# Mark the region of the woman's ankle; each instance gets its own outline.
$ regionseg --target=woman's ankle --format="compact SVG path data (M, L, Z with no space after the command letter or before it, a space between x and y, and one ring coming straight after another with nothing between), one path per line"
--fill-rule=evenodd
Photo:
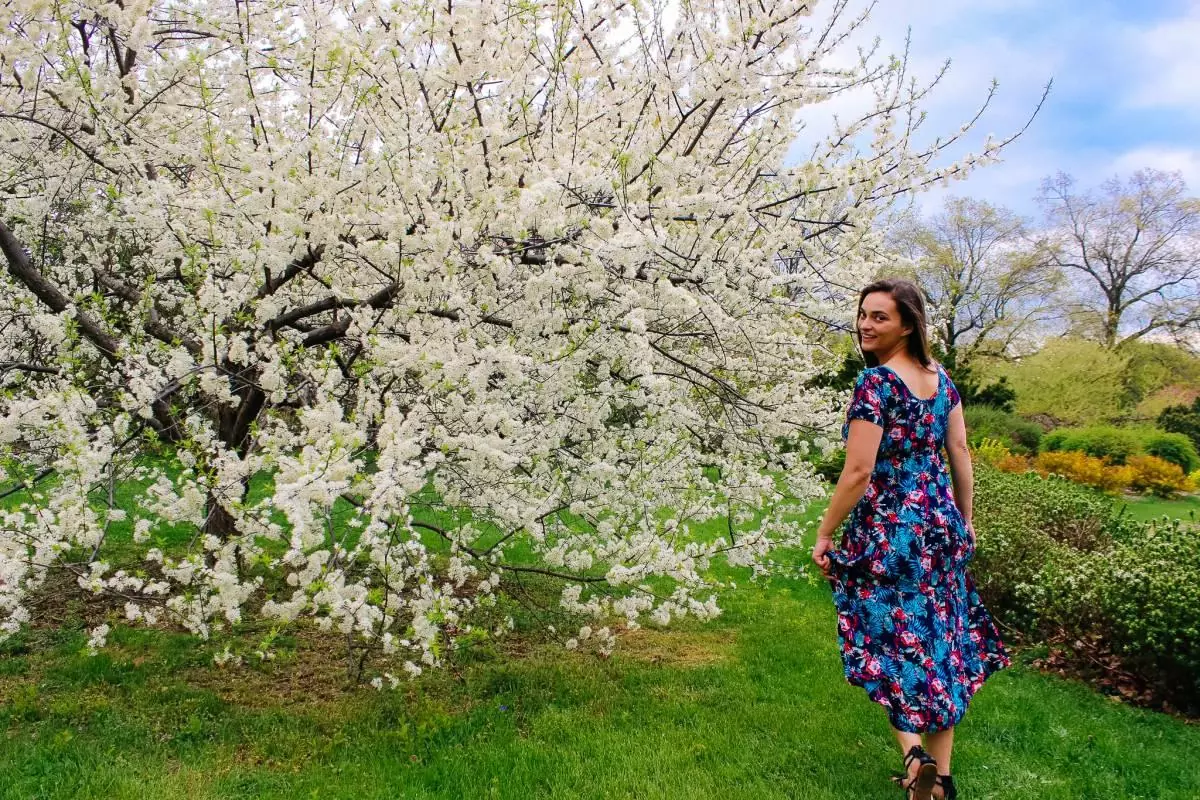
M957 796L957 790L952 776L948 774L939 774L934 789L933 797L937 800L955 800Z

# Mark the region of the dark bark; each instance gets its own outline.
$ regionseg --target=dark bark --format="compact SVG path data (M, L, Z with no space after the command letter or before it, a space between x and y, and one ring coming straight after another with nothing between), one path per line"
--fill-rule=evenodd
M0 219L0 248L6 257L10 274L55 313L63 313L72 305L71 301L33 264L23 243L18 240L4 222ZM75 315L81 333L98 348L107 359L114 362L118 360L119 340L103 328L99 321L82 309L76 309Z

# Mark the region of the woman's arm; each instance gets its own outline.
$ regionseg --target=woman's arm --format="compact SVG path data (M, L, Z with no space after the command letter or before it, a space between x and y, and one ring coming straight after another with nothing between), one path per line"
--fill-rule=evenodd
M969 528L973 531L973 468L968 446L964 415L961 404L956 406L950 411L946 445L955 502Z
M820 524L812 557L824 574L828 575L829 565L828 551L833 549L833 533L842 523L864 494L871 477L883 432L882 427L866 420L856 419L850 421L846 447L846 460L829 505Z

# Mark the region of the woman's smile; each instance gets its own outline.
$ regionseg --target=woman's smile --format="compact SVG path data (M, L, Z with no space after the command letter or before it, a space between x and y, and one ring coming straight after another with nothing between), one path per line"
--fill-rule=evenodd
M911 331L904 324L895 301L889 293L879 292L867 295L860 306L856 325L861 348L865 351L889 353L896 348Z

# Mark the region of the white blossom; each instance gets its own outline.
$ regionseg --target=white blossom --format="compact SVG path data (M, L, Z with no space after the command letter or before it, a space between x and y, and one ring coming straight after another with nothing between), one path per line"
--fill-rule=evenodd
M0 7L1 184L0 362L25 365L0 377L0 477L16 505L0 514L0 638L21 629L51 570L72 570L79 590L120 603L130 624L174 626L219 641L257 617L279 626L307 623L377 649L387 669L372 685L422 674L493 606L504 576L532 567L562 586L559 608L583 642L610 653L618 628L719 615L717 563L769 572L772 551L798 541L793 512L822 493L820 477L780 446L831 448L839 424L836 393L810 386L826 366L818 341L849 301L836 287L856 287L885 262L873 219L893 199L992 159L1002 142L953 163L909 141L923 87L906 85L902 64L885 61L832 70L846 19L822 36L807 0L635 4L598 0L566 5L473 0L433 12L422 3L267 0L247 6L180 0L87 6L15 0ZM789 155L797 120L860 83L878 102L796 163ZM135 479L146 486L131 509L107 509L96 499ZM138 559L113 531L130 526ZM108 626L93 629L88 650L102 646ZM499 636L514 623L485 623ZM729 537L700 536L717 524Z
M110 631L110 627L106 624L102 624L97 626L90 631L89 639L86 645L86 650L88 654L93 656L97 654L99 650L105 646L107 637Z

